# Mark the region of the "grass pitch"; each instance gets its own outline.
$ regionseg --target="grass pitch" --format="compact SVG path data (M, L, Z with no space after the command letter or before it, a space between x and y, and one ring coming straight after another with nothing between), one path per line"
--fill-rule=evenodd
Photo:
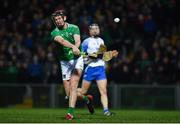
M138 123L143 122L143 123L147 122L151 123L155 122L159 122L166 123L164 122L172 123L176 122L176 123L180 122L180 111L168 111L148 110L123 110L117 109L111 111L115 114L114 115L110 117L105 117L102 113L102 109L97 109L95 110L95 114L91 115L89 114L87 109L76 109L75 112L75 119L71 121L65 120L65 115L67 111L66 109L0 109L0 122L3 123L7 122L10 123L14 122L19 123L34 123L32 122L39 123L61 123L59 122L65 123L69 122L80 123L117 123L115 122L122 123L130 122L131 123L136 122Z

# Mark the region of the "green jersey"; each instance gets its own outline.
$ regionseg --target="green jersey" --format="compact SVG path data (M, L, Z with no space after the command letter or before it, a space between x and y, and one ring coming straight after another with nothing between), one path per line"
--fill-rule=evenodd
M69 26L65 29L62 29L62 30L56 27L51 33L51 36L53 40L56 36L60 36L65 40L73 44L75 44L75 41L73 36L76 34L80 35L80 31L78 27L78 26L71 24L67 23L68 25ZM69 48L62 45L57 42L56 43L58 51L58 56L60 60L63 60L68 61L74 59L75 59L79 56L74 55L72 51L72 48ZM81 46L80 49L81 51Z

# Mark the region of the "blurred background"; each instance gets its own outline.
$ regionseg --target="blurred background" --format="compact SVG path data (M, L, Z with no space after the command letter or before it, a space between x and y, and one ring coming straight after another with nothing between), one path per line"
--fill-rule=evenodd
M62 107L66 106L64 98L64 90L62 84L59 64L57 58L56 47L50 37L50 33L54 27L50 17L51 13L57 8L63 8L67 10L68 22L79 26L82 40L88 37L88 25L95 21L101 26L101 36L104 40L109 50L116 49L120 52L119 56L108 63L107 72L109 88L110 107L115 108L127 108L170 109L180 109L180 19L179 15L180 9L180 0L89 0L55 0L18 0L14 1L8 0L1 2L0 9L0 107L17 107L21 108L32 107ZM94 85L90 92L99 99L99 93ZM112 20L116 17L120 17L120 22L116 23ZM101 106L100 101L95 101L95 106Z

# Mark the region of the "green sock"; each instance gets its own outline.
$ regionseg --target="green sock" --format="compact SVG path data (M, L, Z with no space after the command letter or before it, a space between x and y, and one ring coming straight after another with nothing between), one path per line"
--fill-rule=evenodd
M88 97L87 96L83 96L83 100L86 101L88 101Z
M73 116L74 112L74 108L73 107L69 107L68 109L68 113L72 114Z

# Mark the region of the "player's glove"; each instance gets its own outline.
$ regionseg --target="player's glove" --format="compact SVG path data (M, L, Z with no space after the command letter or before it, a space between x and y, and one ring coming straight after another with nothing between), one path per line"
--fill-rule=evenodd
M102 54L107 51L107 47L103 44L101 44L97 53L98 54Z
M116 50L112 50L114 51L108 51L103 53L103 55L102 59L105 61L110 61L113 57L117 57L118 55L118 51Z

